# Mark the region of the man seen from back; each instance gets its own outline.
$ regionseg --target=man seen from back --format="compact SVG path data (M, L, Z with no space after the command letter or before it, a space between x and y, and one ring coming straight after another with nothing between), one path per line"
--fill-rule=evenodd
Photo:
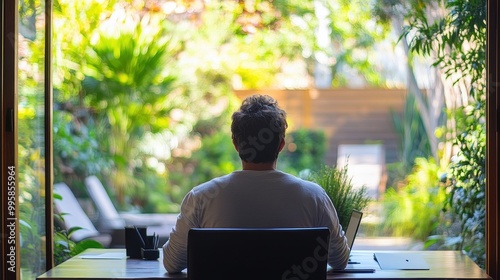
M329 227L330 237L328 264L335 269L344 269L348 262L350 251L334 205L324 190L315 183L298 178L277 169L278 156L285 144L285 132L287 128L286 115L274 99L266 95L254 95L245 99L238 111L233 113L231 129L233 144L241 159L242 169L211 180L195 187L186 195L181 205L181 210L175 226L172 230L169 240L163 246L163 260L166 270L170 273L180 272L187 267L187 241L188 233L191 228L256 228L297 227Z

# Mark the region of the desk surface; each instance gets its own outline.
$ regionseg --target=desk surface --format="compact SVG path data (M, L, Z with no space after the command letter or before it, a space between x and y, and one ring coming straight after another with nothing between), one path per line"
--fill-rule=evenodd
M118 254L125 255L125 249L90 249L72 258L39 276L37 280L48 279L60 280L81 279L187 279L187 273L175 274L169 274L165 271L161 259L152 261L133 259L110 259L82 258L82 256L97 256L104 253ZM419 253L430 266L430 270L381 270L378 264L373 260L373 251L353 251L351 259L361 264L349 265L358 268L373 268L377 270L373 273L349 273L328 275L326 279L406 279L410 278L443 279L492 279L481 269L467 256L455 251L408 251L408 253ZM403 251L394 251L400 253Z

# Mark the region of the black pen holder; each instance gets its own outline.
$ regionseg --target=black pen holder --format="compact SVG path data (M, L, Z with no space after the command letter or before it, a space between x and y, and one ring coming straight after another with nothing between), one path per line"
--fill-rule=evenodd
M126 254L129 258L134 259L142 259L142 254L141 250L143 246L142 247L141 235L143 238L147 236L147 227L142 227L126 226L125 229L125 240Z
M141 249L141 256L143 259L150 260L155 260L159 258L159 252L158 248L157 239L158 236L146 236L145 239L145 247Z
M144 250L145 249L158 249L154 247L156 246L154 236L146 236L145 240L144 238L145 244Z
M141 255L143 259L148 260L157 260L159 257L159 250L157 249L149 249L141 248Z

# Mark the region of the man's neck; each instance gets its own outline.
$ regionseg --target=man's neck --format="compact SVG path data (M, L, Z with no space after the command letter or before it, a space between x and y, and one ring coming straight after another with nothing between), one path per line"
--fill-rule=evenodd
M266 171L264 170L275 170L276 168L276 161L271 163L254 163L242 161L242 169L245 170Z

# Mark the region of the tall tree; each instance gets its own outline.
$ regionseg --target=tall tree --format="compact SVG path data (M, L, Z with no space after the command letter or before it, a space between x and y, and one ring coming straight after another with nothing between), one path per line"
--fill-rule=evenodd
M406 55L407 81L408 93L414 96L418 108L428 137L432 153L435 159L439 161L438 150L439 141L436 135L436 130L444 124L446 120L444 109L446 104L453 105L445 101L446 97L443 81L445 77L441 75L441 70L437 67L431 66L432 59L436 59L437 54L431 51L430 55L430 59L425 59L410 50L410 46L411 36L405 36L408 29L405 30L407 22L415 19L415 14L419 13L419 18L423 19L426 25L430 22L434 22L445 14L440 2L429 1L425 6L419 6L418 1L378 0L374 8L375 13L380 21L391 23L396 33L401 36L399 42L402 45ZM424 76L421 75L423 71L419 71L418 67L422 67L426 67ZM430 85L421 79L430 80Z

